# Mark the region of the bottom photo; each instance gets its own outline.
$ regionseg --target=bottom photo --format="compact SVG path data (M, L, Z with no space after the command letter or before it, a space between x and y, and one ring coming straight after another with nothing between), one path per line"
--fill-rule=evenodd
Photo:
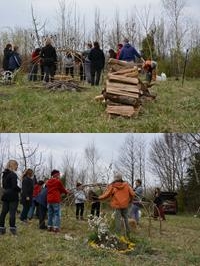
M200 134L160 133L106 133L0 133L0 265L130 265L176 265L199 265L200 257L199 251L200 229Z

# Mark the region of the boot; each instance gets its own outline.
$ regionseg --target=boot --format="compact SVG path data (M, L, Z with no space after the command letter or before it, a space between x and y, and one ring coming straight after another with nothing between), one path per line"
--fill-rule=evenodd
M12 235L16 235L17 234L16 227L10 227L10 231Z
M6 232L6 228L4 227L0 227L0 235L4 235Z

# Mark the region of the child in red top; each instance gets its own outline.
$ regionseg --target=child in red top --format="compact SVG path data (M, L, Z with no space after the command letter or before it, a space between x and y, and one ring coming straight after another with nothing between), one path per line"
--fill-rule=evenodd
M60 179L60 172L57 170L53 170L51 173L51 179L48 180L46 184L47 190L47 194L48 214L48 231L60 232L60 211L61 194L68 194L69 192L70 191L66 190L62 183Z

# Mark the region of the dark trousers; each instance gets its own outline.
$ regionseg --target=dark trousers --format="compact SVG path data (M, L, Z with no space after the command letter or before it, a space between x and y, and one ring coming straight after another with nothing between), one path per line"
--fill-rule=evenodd
M101 73L102 70L100 69L98 69L93 66L91 66L91 85L95 85L98 86L100 81Z
M83 219L84 207L84 203L77 203L76 206L76 218L79 219L79 214L81 219L82 217Z
M45 223L45 221L47 213L47 208L44 206L40 204L39 204L38 208L39 214L39 227L40 229L44 229L46 228Z
M28 202L27 200L22 203L23 207L20 217L21 222L22 221L26 221L27 219L28 213L31 205L31 201L29 200Z
M99 217L100 211L100 202L94 202L93 204L92 202L91 209L91 215L94 215L92 216L97 215L95 216Z
M53 80L55 73L55 66L54 64L52 65L45 65L44 68L44 79L46 82L53 81Z
M67 68L67 66L65 70L66 70L66 75L70 74L73 78L74 76L74 67Z
M1 214L0 217L0 228L4 228L5 226L5 219L8 212L9 212L9 222L10 228L16 228L16 214L18 205L18 201L9 202L5 201L3 201Z

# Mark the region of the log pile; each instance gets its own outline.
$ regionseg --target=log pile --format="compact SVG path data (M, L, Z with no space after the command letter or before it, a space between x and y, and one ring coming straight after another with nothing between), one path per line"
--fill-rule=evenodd
M131 117L138 114L140 110L142 105L147 101L155 99L155 96L150 93L148 84L143 83L139 78L138 67L131 63L114 59L110 59L108 63L109 72L108 73L104 91L103 92L103 96L105 100L107 108L106 107L106 112L111 115L118 115L127 117Z
M79 92L84 91L88 88L85 87L80 85L78 81L70 80L71 79L67 80L56 80L53 82L46 83L44 84L45 88L49 90L51 92L55 92L57 91L62 92L66 91L75 92Z

